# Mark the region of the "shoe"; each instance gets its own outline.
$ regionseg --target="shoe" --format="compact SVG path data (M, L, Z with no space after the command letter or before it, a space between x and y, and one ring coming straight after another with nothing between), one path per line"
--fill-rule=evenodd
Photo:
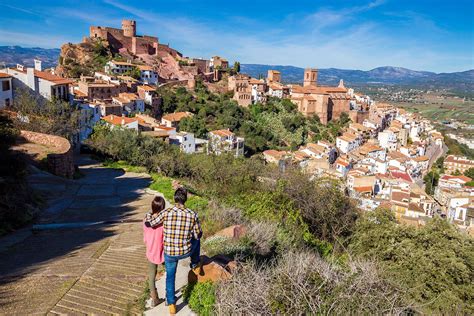
M191 269L193 273L197 276L201 275L202 271L202 265L200 261L196 266Z
M150 291L151 297L151 306L154 307L158 306L160 303L160 302L157 291L156 289Z
M175 315L176 313L176 304L171 304L168 306L170 315Z

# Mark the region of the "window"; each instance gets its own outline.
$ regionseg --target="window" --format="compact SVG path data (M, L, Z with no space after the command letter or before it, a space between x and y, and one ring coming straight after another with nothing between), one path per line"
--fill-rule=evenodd
M4 80L6 81L2 81L2 91L6 91L10 90L10 81L8 80Z

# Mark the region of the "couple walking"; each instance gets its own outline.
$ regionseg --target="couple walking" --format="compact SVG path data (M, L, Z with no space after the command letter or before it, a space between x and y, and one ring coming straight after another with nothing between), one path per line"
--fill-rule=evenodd
M146 245L146 254L149 261L149 283L152 301L152 306L158 305L159 301L155 284L155 280L157 271L157 266L164 263L166 274L166 302L169 307L170 314L176 314L175 284L177 265L179 260L190 257L191 261L191 269L197 276L200 272L200 240L202 232L197 214L184 206L187 200L187 190L184 188L178 188L174 194L175 205L169 208L165 209L165 202L164 198L160 196L156 196L151 205L151 211L145 215L144 224L144 241Z

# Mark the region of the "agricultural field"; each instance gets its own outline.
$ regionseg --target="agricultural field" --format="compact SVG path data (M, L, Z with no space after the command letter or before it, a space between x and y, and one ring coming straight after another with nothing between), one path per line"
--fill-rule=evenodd
M393 102L394 105L405 108L410 111L418 113L427 118L435 122L449 121L453 120L470 125L474 125L474 100L467 100L453 96L442 96L444 95L426 93L418 96L416 100L401 102Z

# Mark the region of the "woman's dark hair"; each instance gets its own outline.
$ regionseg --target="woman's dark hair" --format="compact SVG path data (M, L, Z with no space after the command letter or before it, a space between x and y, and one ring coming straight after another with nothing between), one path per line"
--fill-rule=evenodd
M162 211L165 207L166 204L164 198L160 196L155 196L154 200L153 200L151 205L152 211L153 213L157 213Z
M186 203L187 199L187 191L185 188L181 187L177 189L174 194L174 198L175 202L183 205Z

